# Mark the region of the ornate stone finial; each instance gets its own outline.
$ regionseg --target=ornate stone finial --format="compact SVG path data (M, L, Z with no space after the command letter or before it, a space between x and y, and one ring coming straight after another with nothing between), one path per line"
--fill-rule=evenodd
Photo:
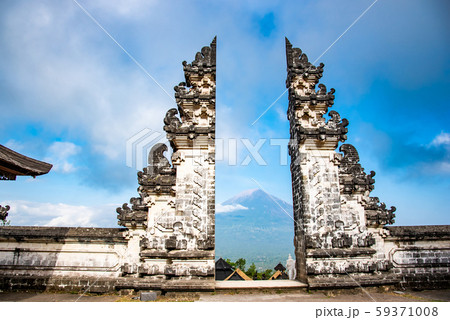
M370 174L366 174L359 162L360 160L359 155L356 149L353 145L349 144L344 144L340 146L339 151L343 152L343 157L340 163L340 183L343 188L344 195L345 194L359 193L363 194L366 192L371 192L374 188L373 184L376 182L373 178L375 176L375 172L371 170Z
M336 148L339 142L344 142L347 138L346 134L348 131L348 121L340 118L339 114L335 111L330 112L331 119L327 122L324 117L327 113L329 108L333 106L335 97L333 88L328 93L325 84L319 84L316 91L316 86L323 72L323 64L316 66L310 63L307 56L298 48L294 48L286 37L286 53L288 76L287 74L286 86L289 90L289 97L288 118L291 123L291 138L301 141L312 140L317 140L321 142L321 146L327 149Z
M116 210L116 212L120 215L130 214L132 211L131 207L130 209L127 203L125 203L121 206L123 207L118 207Z
M396 207L393 206L389 209L387 209L385 203L380 202L379 197L370 197L368 201L364 205L366 212L366 218L368 226L377 226L389 224L393 224L395 221L395 216L394 212L396 211Z
M294 48L290 42L287 38L285 38L286 46L286 54L288 74L288 79L290 73L295 74L302 74L304 78L308 78L312 75L315 80L317 81L322 77L324 64L320 62L319 66L315 66L311 63L310 63L306 54L304 54L300 48Z
M341 167L345 166L347 168L353 169L355 165L359 166L358 168L358 172L362 169L359 163L360 160L359 155L356 149L353 145L349 144L344 144L340 146L339 151L343 152L344 156L341 162Z
M133 209L129 207L127 203L123 203L122 207L117 207L116 211L118 214L117 216L118 220L118 224L125 227L130 227L134 228L139 227L147 227L147 211L143 210L135 210L134 206L133 204ZM136 198L132 198L132 200Z
M215 66L216 64L216 38L215 36L209 47L207 46L203 47L200 52L196 53L195 59L192 63L192 65L201 66Z
M140 185L145 187L158 193L158 194L163 193L169 194L173 193L173 186L175 186L176 176L176 169L172 168L168 160L163 153L169 149L164 143L158 143L150 149L148 160L148 167L144 168L143 171L138 172L138 181Z
M8 216L8 211L10 210L10 206L8 205L4 206L4 207L0 205L0 220L4 222L6 221L6 217Z
M178 114L178 110L175 108L173 108L168 110L164 119L164 125L165 123L164 129L167 133L172 132L176 132L177 129L181 126L181 122L179 118L176 115Z
M202 48L201 51L196 53L195 58L193 62L189 64L185 61L183 61L183 67L185 74L186 82L187 86L191 86L190 79L190 75L195 74L202 75L206 73L212 73L215 81L216 61L216 38L215 36L210 45Z
M168 160L164 155L164 152L168 151L168 149L167 145L162 143L157 143L159 144L154 145L150 151L149 153L148 160L148 170L150 174L155 175L162 173L165 169L170 168L170 164Z

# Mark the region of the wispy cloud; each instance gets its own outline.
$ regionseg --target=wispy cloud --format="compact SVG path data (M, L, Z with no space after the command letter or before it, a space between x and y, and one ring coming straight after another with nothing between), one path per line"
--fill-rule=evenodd
M47 156L44 160L53 164L53 170L59 172L66 173L70 173L76 171L76 167L72 161L72 157L76 155L81 152L81 147L76 145L71 142L53 142L48 149Z
M20 201L4 201L11 206L8 218L11 222L11 225L25 225L48 226L62 226L85 227L99 227L112 226L110 221L115 221L109 217L115 216L115 205L100 205L96 207L72 205L61 203L44 203L18 200Z
M401 172L402 178L415 179L419 178L422 182L424 178L434 180L442 174L446 174L450 173L450 134L442 132L434 137L431 142L424 144L411 142L409 136L399 135L392 137L392 141L390 141L390 147L384 151L385 155L383 163L385 169Z
M216 204L216 213L225 213L232 212L240 210L248 210L248 208L239 204L229 205Z
M450 146L450 134L445 132L441 132L440 134L435 137L431 143L432 146L436 146L438 147L442 145L447 147Z
M5 145L6 147L11 149L17 152L20 152L24 150L24 145L15 140L11 139L5 143Z

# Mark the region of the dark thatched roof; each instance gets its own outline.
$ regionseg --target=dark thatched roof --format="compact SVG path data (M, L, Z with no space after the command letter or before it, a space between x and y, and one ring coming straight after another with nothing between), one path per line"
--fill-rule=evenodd
M282 272L283 272L287 269L281 264L281 261L274 269L274 270Z
M47 174L50 170L52 168L52 164L44 162L25 156L10 149L0 144L0 180L15 180L17 175L22 176L30 176L35 177L39 175Z
M220 258L216 261L215 265L215 269L218 270L229 270L233 271L233 269L226 261L221 258Z

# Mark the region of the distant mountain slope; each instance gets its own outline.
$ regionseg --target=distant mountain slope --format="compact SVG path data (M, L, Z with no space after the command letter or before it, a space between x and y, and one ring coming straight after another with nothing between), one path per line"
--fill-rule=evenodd
M226 201L216 206L216 257L229 258L233 261L241 257L247 259L247 267L253 262L259 267L265 269L273 269L278 262L285 263L289 253L293 255L294 249L293 242L294 232L292 216L294 208L288 203L259 189L245 191Z

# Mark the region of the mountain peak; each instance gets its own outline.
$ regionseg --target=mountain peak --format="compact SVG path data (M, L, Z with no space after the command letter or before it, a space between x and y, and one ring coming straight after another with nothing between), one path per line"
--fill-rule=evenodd
M243 191L230 199L223 202L222 205L241 205L247 207L256 205L257 206L263 203L267 204L271 206L276 205L274 206L292 207L292 205L260 189L251 189Z
M246 198L247 198L253 195L264 191L260 190L262 189L247 189L249 190L245 190L239 193L228 200L226 201L235 201L239 199Z
M230 199L216 206L216 252L218 256L223 256L233 260L242 257L260 266L268 267L272 268L282 257L286 257L293 252L293 230L294 224L292 218L293 210L292 205L260 189L249 189L241 192Z
M251 189L245 190L236 195L235 197L241 197L248 196L254 193L254 192L261 191L261 189L255 188L256 189Z
M260 189L249 189L243 191L231 198L222 203L225 204L242 204L242 201L247 201L250 199L260 198L271 197L267 193Z

